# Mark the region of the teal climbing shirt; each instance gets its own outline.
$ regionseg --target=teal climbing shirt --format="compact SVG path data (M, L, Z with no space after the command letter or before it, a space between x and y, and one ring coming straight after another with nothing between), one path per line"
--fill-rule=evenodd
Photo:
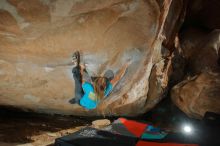
M80 100L80 105L89 110L94 109L96 108L99 103L100 102L96 100L96 96L94 90L94 88L92 84L88 82L84 82L82 86L84 93L83 97ZM113 87L111 83L109 82L107 85L107 87L104 92L105 97L109 95Z

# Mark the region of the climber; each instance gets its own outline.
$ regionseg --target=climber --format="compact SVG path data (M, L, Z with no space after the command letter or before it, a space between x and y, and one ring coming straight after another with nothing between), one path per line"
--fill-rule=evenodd
M77 90L76 93L76 97L69 102L73 103L77 103L81 105L83 107L89 110L94 109L96 108L98 104L110 94L112 90L118 82L124 75L126 71L128 66L131 64L131 60L130 60L121 68L116 76L115 77L113 71L109 70L105 72L105 74L99 77L90 77L87 72L85 68L85 65L79 63L80 59L79 60L80 57L79 52L75 52L77 53L74 53L75 57L73 57L73 61L75 61L76 67L73 68L72 73L73 71L73 76L75 80ZM80 84L81 88L79 90L79 86ZM82 91L83 88L83 93Z
M79 101L81 98L83 94L82 85L82 77L80 71L80 55L79 51L77 51L73 54L72 59L72 63L70 64L74 65L73 69L72 70L73 76L75 83L75 98L74 98L69 101L71 104L78 103L79 103Z

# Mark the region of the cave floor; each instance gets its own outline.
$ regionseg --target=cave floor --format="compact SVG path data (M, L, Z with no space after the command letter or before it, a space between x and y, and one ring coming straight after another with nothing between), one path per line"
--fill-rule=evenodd
M86 126L91 126L92 121L96 119L100 119L100 117L91 118L68 116L40 114L28 112L24 112L17 109L9 109L4 107L0 107L0 146L35 146L52 146L56 138L75 132ZM189 142L198 143L202 146L209 145L220 145L220 137L219 133L220 129L219 125L212 127L209 126L207 127L203 120L198 120L192 119L188 117L175 106L171 102L170 100L164 100L153 109L149 112L141 116L129 119L151 123L168 131L173 132L181 132L181 127L185 124L189 124L193 125L194 133L190 135L184 137L184 142ZM117 118L107 118L111 120L111 121Z
M15 145L24 146L30 146L51 145L53 144L55 139L64 135L77 131L86 126L92 125L91 124L91 120L79 117L66 116L56 115L51 115L31 113L19 111L16 110L18 109L7 109L3 107L4 108L0 108L0 146L11 146Z

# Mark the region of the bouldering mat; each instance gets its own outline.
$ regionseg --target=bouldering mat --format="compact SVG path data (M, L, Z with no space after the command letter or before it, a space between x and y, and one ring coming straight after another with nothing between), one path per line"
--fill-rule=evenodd
M199 146L196 144L186 144L172 143L162 143L152 142L142 141L138 141L136 145L137 146Z
M79 131L69 135L59 138L58 137L55 141L55 146L135 146L137 139L130 137L125 136L111 133L111 132L99 130L94 128L87 127Z
M124 118L120 118L116 120L112 123L112 125L107 128L105 128L114 133L115 133L131 137L135 137L137 138L141 137L141 136L145 130L148 124L139 122L133 120L129 120Z

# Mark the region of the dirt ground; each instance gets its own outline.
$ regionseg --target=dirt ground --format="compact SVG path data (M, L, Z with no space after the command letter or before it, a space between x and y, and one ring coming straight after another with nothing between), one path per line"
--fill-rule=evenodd
M24 112L17 109L12 109L4 108L0 107L0 146L53 146L55 139L62 136L67 135L87 126L91 126L93 121L97 119L104 118L102 117L95 117L91 118L68 116L55 115L39 114L31 112ZM193 131L194 131L192 135L186 135L186 142L194 141L195 143L199 143L205 146L213 145L216 146L220 146L220 138L219 133L220 129L219 124L212 124L208 123L204 120L198 120L192 119L188 117L176 107L171 104L169 100L167 100L162 102L151 111L139 117L128 118L149 123L159 127L164 130L171 132L181 133L183 124L189 123L193 127ZM118 117L107 117L111 122Z
M90 126L92 121L92 120L87 119L79 117L64 116L56 115L51 115L31 113L26 113L19 111L16 110L18 109L10 109L0 108L0 146L40 146L53 145L55 139L57 138L68 134L77 131L86 126Z

